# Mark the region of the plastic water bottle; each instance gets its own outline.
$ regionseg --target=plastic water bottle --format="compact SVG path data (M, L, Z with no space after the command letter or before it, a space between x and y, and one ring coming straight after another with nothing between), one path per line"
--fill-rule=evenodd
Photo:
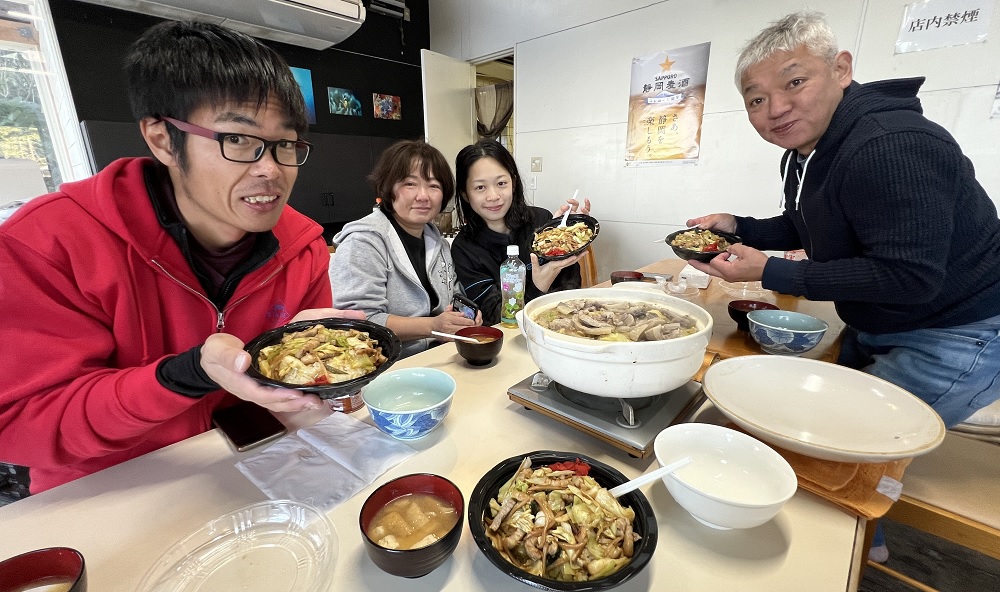
M526 266L519 258L519 246L510 244L507 248L507 258L500 266L500 279L502 299L501 306L501 324L506 327L517 327L516 313L524 307L524 293L526 277Z

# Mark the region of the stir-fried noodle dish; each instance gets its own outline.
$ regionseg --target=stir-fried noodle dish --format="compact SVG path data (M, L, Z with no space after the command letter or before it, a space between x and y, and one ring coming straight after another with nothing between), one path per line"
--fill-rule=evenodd
M530 458L525 458L514 476L499 489L497 497L489 501L489 517L484 517L487 535L493 547L510 563L531 574L559 581L586 581L610 576L632 561L635 544L641 537L633 531L635 514L631 508L622 506L609 492L588 475L590 466L581 461L555 464L532 469Z
M571 253L579 249L592 240L594 235L593 230L583 222L579 222L566 227L553 227L536 232L531 249L536 253L549 257L555 257Z
M573 299L561 302L552 307L540 311L531 318L541 326L563 334L604 341L614 341L629 342L666 340L693 334L699 330L697 321L691 316L675 312L665 307L650 303L621 300L586 299Z
M354 329L331 329L318 324L303 331L285 333L278 344L263 348L258 355L258 369L264 376L290 384L311 386L344 382L367 375L387 360L377 342L368 333Z
M681 232L669 243L673 246L693 251L704 252L719 252L727 250L730 245L726 239L709 230L697 229Z

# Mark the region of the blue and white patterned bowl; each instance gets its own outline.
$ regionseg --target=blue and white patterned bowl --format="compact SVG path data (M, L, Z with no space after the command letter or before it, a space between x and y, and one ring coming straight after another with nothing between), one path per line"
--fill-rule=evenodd
M799 355L812 349L819 344L828 328L828 323L820 319L801 313L782 310L754 310L747 314L751 336L766 353L781 355Z
M425 436L438 427L449 412L457 382L447 373L433 368L407 368L387 372L379 376L362 389L362 397L377 428L398 440L415 440Z

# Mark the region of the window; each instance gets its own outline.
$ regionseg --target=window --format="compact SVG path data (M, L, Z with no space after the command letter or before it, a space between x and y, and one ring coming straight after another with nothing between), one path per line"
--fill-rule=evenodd
M54 192L62 182L82 178L91 174L80 134L78 121L69 91L64 68L46 0L0 0L0 166L4 165L3 160L35 162L46 190ZM17 187L4 187L0 191L17 193ZM0 195L0 203L10 200L10 195ZM31 198L36 193L29 195L15 195L14 198Z

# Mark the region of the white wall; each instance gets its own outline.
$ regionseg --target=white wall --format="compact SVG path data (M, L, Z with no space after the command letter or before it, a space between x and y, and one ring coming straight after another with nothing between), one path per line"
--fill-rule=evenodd
M809 4L794 0L675 0L654 2L631 0L430 0L432 50L473 62L514 49L515 58L515 155L522 176L537 183L528 200L553 210L577 188L593 202L592 214L602 222L601 236L595 245L600 278L617 269L631 269L672 254L665 245L653 243L697 215L719 211L767 217L780 212L779 148L763 142L749 124L732 78L738 50L744 42L773 20L804 7L824 12L842 47L855 54L855 79L861 82L893 77L926 76L920 95L927 116L953 133L975 165L981 182L996 202L1000 201L1000 119L988 119L1000 75L1000 0L996 0L988 42L894 56L894 45L907 0L815 0ZM712 43L708 77L700 162L695 166L624 168L624 157L631 58L662 50L708 42ZM530 173L530 158L543 157L543 172Z

